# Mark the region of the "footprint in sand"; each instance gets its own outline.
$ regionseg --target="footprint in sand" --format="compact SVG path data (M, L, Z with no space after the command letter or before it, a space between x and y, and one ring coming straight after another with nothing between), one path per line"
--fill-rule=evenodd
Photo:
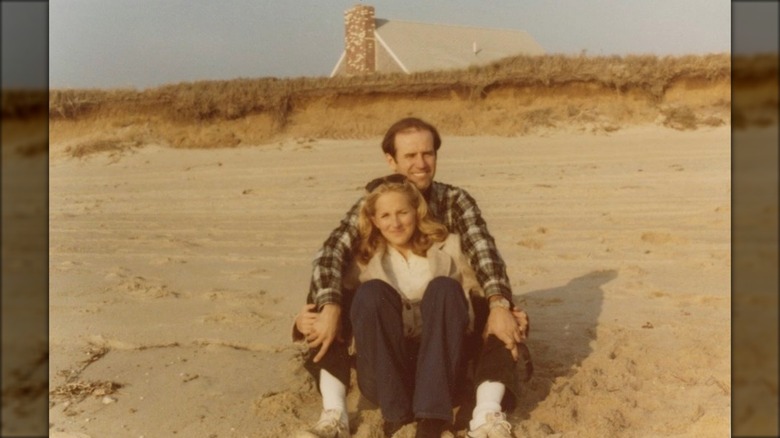
M248 310L236 310L230 311L213 313L201 318L201 323L210 323L232 325L238 325L245 326L250 324L254 327L262 327L280 318L285 316L278 312L260 312Z
M182 258L172 257L160 257L149 262L153 265L160 266L170 264L186 264L187 260Z
M110 281L120 280L125 278L131 275L131 271L125 267L115 266L105 275L104 279Z
M542 266L530 266L522 269L522 276L533 277L549 273L549 269Z
M652 298L667 298L672 297L672 294L668 292L661 290L656 290L651 292L650 292L649 296Z
M262 268L255 268L250 270L244 271L221 271L220 273L230 276L231 279L236 280L244 279L248 278L263 279L268 279L272 276L268 274L266 269Z
M625 271L626 271L634 276L644 276L648 274L648 271L641 267L637 265L630 265L626 267L625 266Z
M164 298L171 297L176 298L180 295L178 292L170 290L166 284L154 284L149 280L141 276L136 276L126 280L119 284L119 288L135 296L142 298Z
M531 249L538 250L544 247L544 243L540 240L534 237L526 237L515 244ZM550 231L545 227L541 226L532 232L534 236L539 235L546 235Z
M519 241L515 244L531 249L538 250L542 248L543 248L544 244L540 241L535 239L524 239Z
M79 267L83 265L83 263L81 262L67 260L56 265L56 269L61 272L68 272L78 268Z
M131 271L126 268L120 267L114 267L104 278L107 280L115 283L115 285L107 288L107 291L120 291L139 298L167 298L171 297L176 298L180 296L180 293L169 289L167 285L159 282L155 280L151 280L139 275L133 275Z

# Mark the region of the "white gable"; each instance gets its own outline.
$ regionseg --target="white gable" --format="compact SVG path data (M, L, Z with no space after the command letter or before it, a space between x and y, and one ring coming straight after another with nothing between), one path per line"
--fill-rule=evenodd
M402 71L409 73L434 70L461 69L471 66L488 64L506 57L525 55L544 55L544 50L527 32L519 30L497 29L391 20L376 19L376 36L377 72ZM343 72L343 53L342 57L334 68L332 76ZM387 66L392 63L398 65L389 70Z
M545 53L542 47L525 31L515 30L495 29L399 21L377 20L376 35L378 44L383 44L405 68L408 72L459 68L487 64L505 57L523 55L540 55Z

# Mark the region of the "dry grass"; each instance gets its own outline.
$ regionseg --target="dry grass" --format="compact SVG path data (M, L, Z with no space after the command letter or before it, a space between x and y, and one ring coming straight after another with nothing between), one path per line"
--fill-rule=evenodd
M304 77L281 80L274 78L240 79L225 81L205 81L164 86L143 91L123 90L52 90L49 99L50 116L54 119L74 119L99 111L120 111L135 112L153 110L167 119L184 121L233 120L253 114L267 113L272 115L277 129L284 128L292 111L312 100L338 96L381 98L400 96L411 98L435 98L456 96L463 99L484 99L494 91L506 88L541 87L552 89L575 84L587 84L599 90L608 90L623 94L633 92L659 103L668 88L681 81L715 82L729 80L731 64L729 54L703 56L661 57L650 56L602 57L568 56L559 55L531 57L525 56L509 58L483 67L475 67L463 70L441 71L412 74L383 74L363 76L328 78Z
M101 151L116 153L152 143L179 148L216 148L263 144L286 138L365 138L381 136L388 125L399 118L414 115L427 119L448 135L486 135L515 136L564 130L604 135L636 124L654 124L682 130L721 126L732 121L732 66L734 70L734 128L777 122L777 55L733 58L726 54L696 56L662 57L651 56L595 57L558 55L508 58L484 67L412 74L383 74L338 78L306 77L285 79L265 78L191 82L169 85L139 91L127 89L52 90L49 96L50 135L54 152L69 147L68 153L78 157Z
M749 56L735 57L733 72L733 90L732 127L739 129L746 128L752 126L768 126L778 123L778 53L773 54L760 54Z
M749 87L754 84L766 81L772 81L776 84L778 80L778 53L764 53L747 56L734 56L732 75L733 84L735 88Z
M662 111L665 117L662 125L679 130L692 130L697 128L697 119L695 114L688 106L683 106L681 107L677 107Z
M24 119L36 116L47 111L47 91L36 89L12 89L12 90L2 90L2 119L11 118Z

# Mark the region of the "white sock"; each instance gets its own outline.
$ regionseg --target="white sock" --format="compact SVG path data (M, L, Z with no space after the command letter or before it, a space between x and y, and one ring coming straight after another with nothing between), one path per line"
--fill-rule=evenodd
M320 369L320 382L319 386L323 402L323 410L330 410L334 409L342 412L342 420L348 425L348 421L346 405L346 387L341 381L324 369Z
M505 384L493 381L485 381L478 386L476 392L476 405L472 414L472 419L469 424L471 431L475 430L486 422L485 415L490 412L501 412L501 404L505 391Z

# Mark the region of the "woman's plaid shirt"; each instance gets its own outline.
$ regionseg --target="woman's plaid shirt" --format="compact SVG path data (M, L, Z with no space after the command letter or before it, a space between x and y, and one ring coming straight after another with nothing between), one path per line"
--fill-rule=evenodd
M478 281L488 297L497 294L501 294L511 301L511 290L504 263L497 249L493 238L488 231L475 200L465 190L443 183L433 182L426 198L431 215L445 225L450 232L459 234L461 238L461 248L476 273ZM340 224L330 235L313 261L313 270L308 301L317 304L318 308L327 303L341 304L341 285L342 273L350 265L352 248L359 238L357 224L362 198L350 210Z

